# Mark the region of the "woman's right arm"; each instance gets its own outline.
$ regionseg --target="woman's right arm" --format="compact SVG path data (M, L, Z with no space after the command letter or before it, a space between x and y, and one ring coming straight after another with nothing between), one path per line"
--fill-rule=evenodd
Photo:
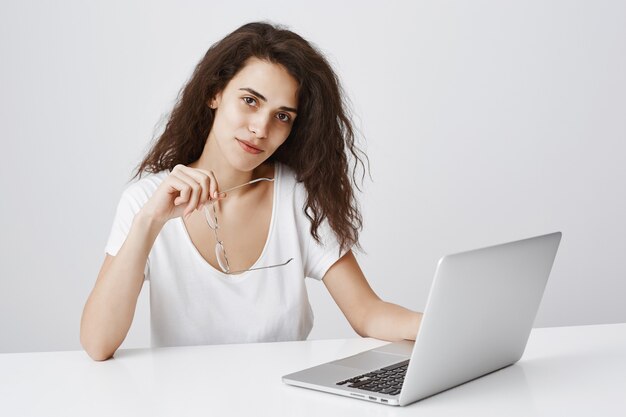
M144 279L144 270L150 250L162 226L140 212L135 217L126 240L115 257L107 254L97 278L96 283L85 305L81 322L80 338L82 346L92 359L99 361L109 359L125 339L133 319L137 301Z
M80 336L81 344L90 357L98 361L109 359L125 339L133 319L137 301L144 281L144 270L150 251L161 229L169 219L188 215L200 208L217 192L217 183L213 173L181 166L176 167L157 189L150 199L135 216L125 241L115 256L107 254L97 278L95 285L85 305L81 321Z

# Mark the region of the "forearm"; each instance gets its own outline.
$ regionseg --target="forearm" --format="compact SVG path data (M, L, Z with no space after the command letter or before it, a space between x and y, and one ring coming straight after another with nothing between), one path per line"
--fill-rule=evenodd
M366 337L371 337L383 340L395 341L404 340L415 340L421 321L422 313L412 311L398 305L379 300L370 306L364 318L360 335Z
M133 319L137 301L144 279L144 270L148 255L156 238L162 226L153 222L141 215L136 215L126 240L107 268L101 272L84 308L81 324L81 343L89 355L96 360L108 359L122 343L126 336Z

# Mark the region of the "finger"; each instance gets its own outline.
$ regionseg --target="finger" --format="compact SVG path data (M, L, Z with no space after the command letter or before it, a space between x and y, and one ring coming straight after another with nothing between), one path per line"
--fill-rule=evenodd
M209 173L208 174L211 180L210 189L210 195L211 199L217 199L218 197L219 185L216 178L215 174L213 171L209 171Z
M199 206L204 204L208 201L216 199L215 193L219 191L219 184L216 177L214 172L198 168L191 168L181 165L182 166L177 166L181 172L183 172L197 180L203 187L203 191L206 185L207 189L207 194L206 199L201 199L201 203Z
M186 217L194 211L198 205L201 197L202 189L201 185L194 179L181 170L180 170L174 175L180 180L187 184L190 190L190 194L187 201L187 205L183 213L183 216Z
M187 183L174 175L170 175L167 179L170 194L178 194L178 195L173 202L176 207L180 205L188 202L191 195L191 189Z
M206 201L208 197L208 177L207 172L202 170L198 169L191 168L181 164L177 164L172 171L173 176L177 176L187 184L193 185L194 181L189 180L192 178L199 184L202 189L201 194L200 201ZM187 197L184 202L188 202L191 197L191 192L188 199ZM205 198L203 196L206 194Z
M201 192L199 201L196 209L200 209L210 198L210 187L211 181L210 177L207 172L202 170L190 168L188 171L185 171L185 174L187 174L197 182L201 187Z

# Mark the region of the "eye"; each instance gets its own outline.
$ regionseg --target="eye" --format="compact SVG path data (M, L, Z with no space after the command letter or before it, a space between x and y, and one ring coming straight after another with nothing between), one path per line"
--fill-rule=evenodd
M256 105L257 101L255 98L248 96L246 96L242 98L242 99L246 104L252 106Z
M276 117L281 121L286 123L290 122L291 118L288 113L278 113Z

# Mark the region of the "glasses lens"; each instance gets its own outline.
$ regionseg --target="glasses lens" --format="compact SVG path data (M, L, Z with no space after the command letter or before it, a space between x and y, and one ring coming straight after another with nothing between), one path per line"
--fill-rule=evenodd
M216 245L215 249L216 257L218 263L223 271L227 273L230 271L229 265L223 245L219 241Z
M216 230L218 226L217 225L217 221L215 209L214 204L210 204L212 205L209 207L205 205L204 210L205 218L208 224L211 229Z

